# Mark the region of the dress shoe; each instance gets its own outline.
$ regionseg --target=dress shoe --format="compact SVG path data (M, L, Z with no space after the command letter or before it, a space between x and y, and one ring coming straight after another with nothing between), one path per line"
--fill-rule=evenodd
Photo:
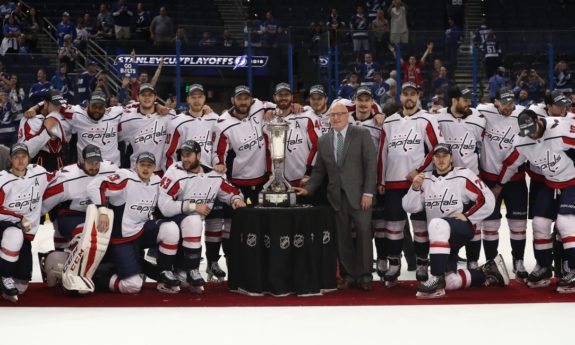
M350 288L352 284L352 283L347 280L343 279L342 279L337 282L337 289L341 290L345 290Z
M372 282L370 281L368 282L363 282L359 284L359 286L360 290L365 291L371 291L372 289Z

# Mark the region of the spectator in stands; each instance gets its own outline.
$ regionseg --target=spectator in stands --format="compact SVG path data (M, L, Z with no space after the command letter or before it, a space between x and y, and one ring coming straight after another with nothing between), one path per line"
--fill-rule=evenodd
M505 68L501 66L499 66L491 78L489 79L488 84L488 90L489 98L492 103L494 99L495 99L497 91L502 87L507 85L507 81L503 76L505 73Z
M86 66L86 70L79 75L77 79L76 88L77 101L79 105L80 104L89 100L91 94L90 87L92 84L97 72L97 65L95 61L89 61Z
M442 90L445 92L449 87L450 82L447 75L447 70L443 65L441 68L440 66L440 71L438 77L432 82L431 89L431 94L435 94L439 91L437 90Z
M204 31L198 43L198 46L208 47L211 46L215 46L216 44L216 40L214 36L208 31Z
M370 25L372 32L372 44L375 57L379 60L383 58L383 51L389 43L389 36L390 32L389 23L385 17L385 13L383 9L379 9L376 16L373 20ZM377 1L373 1L373 3L377 3Z
M357 6L356 13L350 20L350 28L352 31L353 51L358 55L369 50L369 38L368 34L369 26L369 22L367 16L365 15L363 6Z
M1 55L19 53L19 38L22 32L21 27L15 20L14 15L8 15L6 20L3 26L3 37L1 45L0 50Z
M391 79L386 80L386 84L390 85L389 86L389 89L381 96L379 105L384 109L390 105L391 104L396 104L396 100L397 92L396 94L397 86L395 79ZM387 117L387 111L385 114L386 114Z
M59 48L58 52L58 56L60 63L66 63L68 66L68 70L72 71L74 70L76 61L78 56L78 52L76 47L74 47L72 40L72 36L68 34L64 36L64 45Z
M32 85L29 91L28 97L32 105L36 104L43 100L47 92L53 88L51 83L47 79L46 71L44 68L40 68L37 73L37 82Z
M381 101L381 97L388 91L389 87L389 85L385 83L379 70L378 70L374 72L374 76L372 86L371 84L372 93L374 100L378 105Z
M526 107L529 107L534 102L529 99L528 89L526 88L521 88L516 99L515 104L518 105Z
M174 38L175 27L173 19L167 15L167 11L164 5L160 8L159 15L154 17L150 25L150 36L152 40L156 46L162 46L169 45L172 41L173 36Z
M251 47L262 47L262 25L261 21L257 17L255 14L246 24L244 28L244 46L247 47L248 45L248 39L251 43Z
M41 29L40 20L37 13L36 9L32 7L29 11L26 21L27 22L26 27L25 33L26 35L26 39L29 44L31 49L33 50L36 48L37 40L37 36Z
M457 53L460 43L462 35L461 29L456 25L452 18L448 19L449 26L445 33L445 59L449 65L452 70L455 70L457 63Z
M124 105L128 104L131 100L131 92L130 77L126 76L125 75L122 79L122 83L120 88L118 91L118 95L117 97L120 104Z
M266 12L266 20L262 23L263 33L264 46L269 47L277 47L277 41L276 41L278 33L278 29L281 27L281 23L275 19L271 11Z
M5 16L10 14L15 10L16 6L16 5L14 2L10 1L2 1L4 2L0 4L0 16L3 18L5 18Z
M321 23L317 23L313 22L310 24L311 30L311 52L313 52L316 57L321 50L322 46L322 38L324 33L324 29Z
M141 2L137 4L136 15L136 24L135 28L136 38L140 40L148 40L150 37L150 33L149 29L151 22L151 15L149 11L145 10L144 6Z
M70 16L68 12L64 12L62 15L62 20L56 27L56 35L58 39L58 46L61 47L64 45L64 35L70 34L74 40L76 37L76 31L75 26L70 20Z
M110 107L114 107L120 105L119 98L116 96L112 95L109 100L109 105Z
M61 93L63 98L69 103L74 102L75 89L72 80L68 74L68 64L64 62L60 62L59 71L53 76L51 81L53 88L59 90Z
M345 24L341 19L336 8L332 8L330 14L326 20L326 26L329 31L330 35L330 42L331 44L335 44L338 40L339 30L345 26Z
M486 19L482 19L481 25L475 30L473 41L476 47L482 49L485 42L487 38L488 33L492 31L487 25L487 23Z
M83 18L84 24L85 27L88 32L91 32L94 26L94 22L90 13L85 13Z
M112 93L110 89L108 73L106 71L102 70L96 74L96 76L90 88L91 92L99 91L104 93L106 95L106 99L110 99L113 94Z
M10 147L17 139L17 135L18 125L14 119L13 115L14 113L13 105L10 98L6 94L2 89L0 92L0 144Z
M90 37L95 40L105 40L112 39L114 38L114 34L112 29L113 28L106 25L106 27L101 20L97 20L90 34Z
M445 102L444 97L445 93L443 89L439 89L434 95L431 99L430 105L428 107L428 112L433 114L438 113L440 109L445 107Z
M237 47L237 42L235 39L228 30L224 30L223 32L222 41L222 46L227 47Z
M11 13L14 17L16 22L20 25L21 25L22 29L24 29L26 25L25 21L26 15L22 9L22 4L19 2L18 2L15 7L14 11Z
M108 5L105 3L101 3L100 6L100 10L97 16L96 20L100 22L101 22L101 26L103 27L105 32L111 31L113 33L114 24L114 20L112 15L109 11Z
M568 64L563 59L557 63L555 67L554 72L555 85L557 89L564 89L572 87L572 77L569 68Z
M88 42L90 35L84 24L84 18L78 18L76 22L76 38L73 42L74 46L79 50L81 51L85 51L87 47Z
M0 62L0 88L6 88L10 83L10 74L5 71L4 70L4 66L1 60Z
M421 92L423 84L423 76L422 71L424 67L426 58L432 51L434 46L433 42L429 42L425 51L418 63L415 56L410 56L408 64L401 57L401 66L402 70L403 82L410 82L415 83L419 88ZM390 45L389 48L395 58L395 47Z
M492 31L487 33L486 39L483 45L484 61L486 76L490 75L494 72L495 68L501 64L501 50L494 34Z
M391 44L408 43L408 29L406 17L406 12L407 12L405 4L400 0L393 0L392 4L388 10L388 12L390 19L390 40Z
M129 40L131 37L131 24L134 14L125 0L118 0L112 7L112 14L114 22L114 30L116 39L121 40Z
M373 61L373 57L371 53L365 53L364 56L364 63L363 63L356 67L356 71L360 77L361 85L366 85L371 86L374 81L374 73L380 71L380 67L379 64Z
M15 121L19 121L23 116L24 109L23 105L26 96L24 91L19 82L16 74L12 74L10 77L10 84L6 86L5 91L11 101L12 106L13 104L14 118Z
M343 98L351 100L354 96L357 88L359 87L358 76L355 72L351 72L348 77L347 79L342 81L342 84L338 92L338 98Z
M178 27L176 31L176 35L174 38L174 44L178 39L183 46L187 46L189 45L189 41L185 30L183 27Z
M441 71L441 67L443 67L443 63L441 59L434 59L433 64L433 69L431 75L431 83L433 83L439 76Z
M385 11L386 4L386 0L370 0L365 2L368 14L368 18L370 22L372 22L376 19L378 15L378 11Z
M26 35L22 33L19 37L19 47L18 54L22 57L29 57L30 52L31 54L31 49L29 44L26 38Z
M518 76L516 82L516 87L527 90L529 100L530 100L536 103L541 102L544 90L545 82L538 74L533 68L529 70L522 70Z

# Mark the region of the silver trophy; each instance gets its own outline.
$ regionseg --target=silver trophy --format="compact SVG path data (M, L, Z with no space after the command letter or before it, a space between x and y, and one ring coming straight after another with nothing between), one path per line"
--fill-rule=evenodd
M281 207L287 207L296 205L296 196L295 192L290 184L284 176L286 141L286 133L289 128L289 123L279 115L280 110L276 109L274 117L270 122L265 125L265 129L269 137L269 142L272 164L272 174L268 182L263 186L263 190L259 195L259 204L264 206Z

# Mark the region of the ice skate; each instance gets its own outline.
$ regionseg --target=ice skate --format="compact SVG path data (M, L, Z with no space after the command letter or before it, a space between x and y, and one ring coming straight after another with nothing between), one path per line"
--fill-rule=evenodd
M532 272L529 274L527 284L529 287L534 288L546 287L550 285L550 280L553 273L550 267L542 267L537 264Z
M387 259L383 258L385 259L377 259L376 264L376 270L375 270L377 274L383 282L383 278L388 269L388 266Z
M479 269L479 266L477 261L468 261L467 264L467 268L470 270L475 270Z
M523 284L527 284L527 279L529 275L524 266L524 264L523 260L515 260L514 258L513 263L513 272L515 275L515 279L519 282Z
M429 266L429 259L416 258L416 277L417 281L422 282L426 282L429 278L428 268Z
M18 291L14 282L13 278L9 277L0 277L0 287L2 291L2 297L7 300L11 302L16 303L18 300Z
M217 261L215 261L208 263L206 270L207 276L207 280L211 282L219 282L217 283L223 282L226 275L226 272L221 269Z
M484 273L485 277L485 286L490 286L494 285L503 286L508 286L510 281L508 272L504 261L501 255L499 254L492 260L487 262L485 265L481 266L480 271Z
M417 289L416 298L423 299L428 299L439 298L445 296L445 280L444 276L435 276L431 275L427 281L423 282L419 285Z
M384 276L383 279L385 283L386 287L392 287L396 285L399 276L401 271L401 258L399 257L389 257L388 259L389 263L389 267Z
M174 294L180 292L180 284L181 284L180 280L176 277L172 271L165 270L161 272L159 278L157 286L157 290L164 293L169 293Z
M203 293L204 289L205 281L201 275L200 271L196 268L189 271L187 278L189 285L190 292L199 294Z
M575 293L575 270L571 270L571 271L564 273L564 275L562 279L558 282L557 288L557 292L562 293Z

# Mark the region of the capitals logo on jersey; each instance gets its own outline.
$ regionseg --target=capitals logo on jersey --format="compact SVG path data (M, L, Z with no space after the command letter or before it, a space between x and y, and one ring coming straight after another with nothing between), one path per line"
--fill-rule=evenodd
M562 159L561 155L553 153L549 150L546 150L545 158L529 160L531 163L536 166L542 170L547 170L551 173L556 173L559 167L558 166Z
M134 204L130 205L130 209L137 212L149 214L153 212L155 208L156 201L157 200L153 199L142 198L134 203Z
M21 210L24 214L32 211L38 206L41 201L41 196L39 188L32 187L28 193L24 192L15 196L14 200L8 204L8 208L15 210ZM34 186L39 187L38 177L36 178Z
M486 136L487 140L492 141L498 143L499 148L503 150L504 149L508 149L512 147L515 136L515 133L512 132L512 128L509 127L502 131L493 128L490 130L486 130Z
M117 131L115 126L110 126L109 122L106 121L106 128L96 127L90 127L89 131L81 133L81 137L87 140L104 145L112 143L114 144L117 143Z
M463 137L445 137L445 141L449 144L452 150L458 152L461 157L466 156L475 152L476 148L476 140L472 137L474 136L467 131Z
M134 144L141 143L145 143L151 141L158 145L162 142L164 137L165 137L167 132L167 128L163 124L159 124L156 122L153 128L146 128L137 135L134 140Z
M454 206L458 205L459 201L455 197L455 193L450 193L449 189L445 189L443 194L430 194L426 195L425 200L425 208L431 210L438 208L441 213L444 214L453 212Z
M297 121L295 121L293 127L295 128L290 128L287 135L286 146L287 151L290 152L297 150L297 146L303 144L303 137L301 133L301 129L302 129L300 125Z
M423 139L418 135L418 131L413 128L411 128L408 133L404 133L393 136L390 141L389 146L391 148L401 148L405 152L411 151L421 145Z
M254 126L255 131L246 136L240 138L241 144L238 149L240 152L246 150L250 151L255 148L260 149L265 146L265 141L263 135L263 133L259 133L257 129L256 130Z

